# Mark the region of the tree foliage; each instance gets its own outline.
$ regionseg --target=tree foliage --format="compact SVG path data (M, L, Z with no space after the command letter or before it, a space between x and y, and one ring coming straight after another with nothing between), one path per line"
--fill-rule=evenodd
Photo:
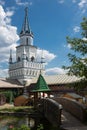
M81 38L70 38L69 36L67 37L66 38L68 44L70 45L71 49L72 51L73 49L73 53L69 53L68 56L69 59L71 63L71 65L67 67L65 66L63 66L64 69L68 69L68 74L73 75L75 75L81 77L85 77L83 78L87 79L87 18L83 18L83 20L81 24L82 33L81 34Z

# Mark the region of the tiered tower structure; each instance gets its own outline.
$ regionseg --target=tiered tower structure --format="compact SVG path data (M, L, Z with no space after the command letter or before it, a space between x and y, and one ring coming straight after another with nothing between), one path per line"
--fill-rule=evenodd
M26 6L25 11L25 15L24 22L22 28L22 29L19 36L20 36L20 45L16 47L16 62L13 62L12 55L12 51L10 51L9 66L9 78L14 79L31 79L36 76L38 76L41 72L43 75L45 71L44 68L45 67L43 63L42 62L38 62L37 59L37 47L33 45L33 34L30 28L28 18L28 9Z

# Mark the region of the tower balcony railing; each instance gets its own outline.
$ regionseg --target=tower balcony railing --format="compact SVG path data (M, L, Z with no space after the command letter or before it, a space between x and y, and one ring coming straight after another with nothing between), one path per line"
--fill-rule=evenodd
M44 64L43 64L39 62L35 62L25 61L26 62L21 61L20 62L16 62L12 64L9 65L9 69L12 70L19 68L30 68L43 69L44 68Z
M29 77L35 77L39 75L40 74L40 70L44 75L44 71L46 70L42 69L32 69L23 68L15 70L11 70L9 71L9 75L12 79L13 78L17 77L15 78L19 77L18 78L22 76Z

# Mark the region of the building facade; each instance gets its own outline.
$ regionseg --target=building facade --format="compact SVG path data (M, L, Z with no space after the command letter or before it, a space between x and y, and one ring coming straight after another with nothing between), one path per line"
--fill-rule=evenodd
M16 62L13 62L12 53L11 49L10 51L9 66L9 78L12 79L32 79L32 78L37 76L41 73L40 72L44 75L45 71L44 67L45 69L45 67L43 63L44 62L38 62L37 59L37 47L33 45L33 34L30 28L28 18L28 9L26 6L25 10L25 14L24 21L19 37L20 37L20 45L16 47Z

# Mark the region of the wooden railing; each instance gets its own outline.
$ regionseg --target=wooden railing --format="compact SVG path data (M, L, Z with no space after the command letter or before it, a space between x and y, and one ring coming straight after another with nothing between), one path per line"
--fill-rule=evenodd
M43 113L44 117L55 127L59 127L61 124L61 117L62 105L61 105L57 102L52 99L46 98L42 99L40 99L38 103L38 108L41 113Z
M72 99L62 97L60 98L55 98L54 100L61 104L62 104L63 108L70 113L80 120L83 121L87 120L87 107L83 104L82 104L79 102Z

